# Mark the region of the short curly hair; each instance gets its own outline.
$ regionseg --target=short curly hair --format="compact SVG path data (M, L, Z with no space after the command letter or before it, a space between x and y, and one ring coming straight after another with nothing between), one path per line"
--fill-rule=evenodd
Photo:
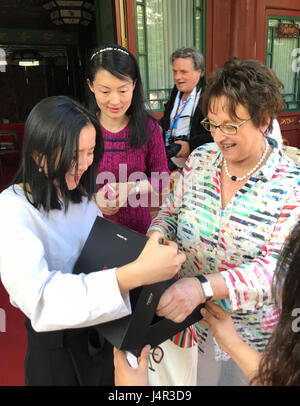
M213 110L213 100L224 95L228 102L228 111L232 119L240 119L236 114L237 105L240 104L248 110L254 124L257 128L266 125L268 115L271 119L268 129L272 131L272 121L286 107L280 92L284 87L282 83L273 71L261 62L252 59L241 61L235 57L231 57L222 67L215 70L212 74L205 89L200 101L203 114L207 116L208 112Z

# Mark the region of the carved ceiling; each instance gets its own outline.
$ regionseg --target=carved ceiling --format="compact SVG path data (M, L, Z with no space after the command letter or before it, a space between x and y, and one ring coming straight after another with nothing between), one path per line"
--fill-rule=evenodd
M0 0L0 28L44 29L50 29L56 28L54 24L50 21L49 12L41 6L40 0Z
M51 22L49 12L42 7L40 0L0 0L0 29L33 30L51 30L68 32L77 30L75 26L65 26L67 25L58 26ZM62 56L65 52L65 46L41 45L31 45L24 43L6 44L0 42L1 47L6 53L6 57L10 57L14 53L19 51L24 52L33 50L44 56Z

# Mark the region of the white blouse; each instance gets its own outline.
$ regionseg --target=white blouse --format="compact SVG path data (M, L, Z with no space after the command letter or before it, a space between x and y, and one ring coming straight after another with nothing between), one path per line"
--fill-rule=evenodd
M52 210L48 213L33 207L26 198L21 187L14 185L15 191L11 187L0 193L0 274L2 282L10 296L11 303L20 309L31 321L33 328L37 331L48 331L69 328L86 327L126 316L132 312L128 293L124 295L120 293L116 276L115 269L111 269L87 274L73 275L72 270L86 240L97 215L103 216L95 203L84 198L83 202L79 204L70 203L68 211L60 210Z

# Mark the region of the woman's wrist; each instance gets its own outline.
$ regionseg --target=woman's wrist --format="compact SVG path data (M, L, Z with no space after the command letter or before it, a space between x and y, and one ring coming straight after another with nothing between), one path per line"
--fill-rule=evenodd
M233 359L236 359L236 355L245 350L248 346L239 335L236 331L236 335L234 332L231 336L230 340L225 343L221 343L221 346L225 352L229 354Z
M225 352L226 352L232 357L233 361L237 364L244 374L250 381L253 377L257 375L257 373L262 356L263 355L246 343L239 337L235 337L227 348L223 348Z
M121 294L123 294L135 288L143 285L144 284L142 278L142 273L140 272L141 268L137 261L132 262L116 269L116 275L119 287Z
M128 195L137 195L141 193L140 185L140 181L136 181L134 182L129 182L127 183L128 187Z
M219 273L214 273L212 274L206 274L205 276L210 283L213 293L213 300L217 300L226 299L229 297L229 293L225 280L221 274Z

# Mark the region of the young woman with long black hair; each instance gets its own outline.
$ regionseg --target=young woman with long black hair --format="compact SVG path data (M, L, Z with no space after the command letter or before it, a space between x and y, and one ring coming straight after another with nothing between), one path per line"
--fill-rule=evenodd
M170 278L177 272L186 255L177 253L177 245L173 243L159 244L160 233L150 238L140 256L133 262L118 268L78 275L72 274L73 267L88 236L95 219L102 214L93 200L96 173L103 151L103 141L97 118L76 102L65 96L54 96L42 100L33 108L25 124L25 130L22 162L13 184L0 194L0 271L1 279L10 296L11 302L25 314L28 342L25 364L25 385L113 385L113 362L112 347L93 326L111 320L123 317L132 313L128 293L133 288Z
M164 144L161 131L157 122L147 113L139 68L136 59L127 49L115 44L109 44L98 48L92 52L87 66L87 106L99 121L104 139L104 155L99 167L98 183L99 191L96 196L96 201L104 215L110 219L137 231L146 234L151 221L149 193L156 197L161 193L163 187L162 182L168 188L169 174ZM109 196L110 192L105 186L108 182L115 192L115 196ZM159 204L160 199L156 198L154 206Z

